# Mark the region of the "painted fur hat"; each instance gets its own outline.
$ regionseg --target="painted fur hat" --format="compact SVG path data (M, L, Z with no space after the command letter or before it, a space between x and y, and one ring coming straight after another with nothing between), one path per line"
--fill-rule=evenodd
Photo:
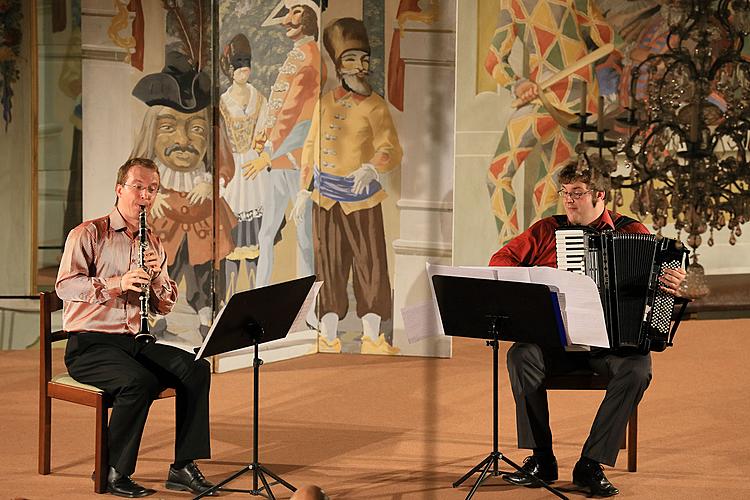
M348 17L335 20L328 25L324 30L323 35L323 43L332 60L337 64L341 55L348 50L361 50L370 54L370 45L366 29L364 23L360 20Z

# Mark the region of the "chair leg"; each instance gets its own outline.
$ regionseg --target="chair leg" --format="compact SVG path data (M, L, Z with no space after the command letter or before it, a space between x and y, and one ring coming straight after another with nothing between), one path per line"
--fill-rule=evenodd
M107 487L108 461L108 428L107 424L108 416L108 412L107 408L104 404L103 398L100 398L96 407L96 426L95 449L94 489L96 493L106 493Z
M638 420L637 415L638 411L637 406L629 418L627 434L628 432L628 442L627 446L628 450L628 472L636 472L637 468L637 432Z
M44 394L40 396L39 427L38 471L39 474L46 475L50 473L51 465L51 399Z

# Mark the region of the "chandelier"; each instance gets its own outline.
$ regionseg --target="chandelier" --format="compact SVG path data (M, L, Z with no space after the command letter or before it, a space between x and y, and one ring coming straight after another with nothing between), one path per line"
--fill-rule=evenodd
M750 31L750 0L675 0L662 4L662 15L668 26L665 51L651 55L631 69L629 103L624 106L626 114L617 120L628 132L618 141L607 140L600 122L596 140L580 141L580 160L610 178L616 205L623 205L622 188L633 189L634 197L629 209L641 217L650 216L658 235L668 223L674 223L679 240L683 232L692 251L687 281L694 275L692 296L706 295L696 280L702 278L703 269L697 262L697 249L708 231L708 246L714 245L714 232L727 227L729 244L734 245L742 232L741 225L750 219L750 168L747 157L750 132L750 61L742 56L744 40ZM593 130L582 115L577 129L582 133ZM585 150L591 147L598 148L599 153L589 156ZM604 150L610 150L609 160L605 158Z

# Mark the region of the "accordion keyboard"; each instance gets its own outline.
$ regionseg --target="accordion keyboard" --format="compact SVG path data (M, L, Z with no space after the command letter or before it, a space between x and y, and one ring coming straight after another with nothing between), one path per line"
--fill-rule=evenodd
M558 269L569 271L584 275L586 274L586 244L584 231L579 229L557 229L556 234L557 262Z

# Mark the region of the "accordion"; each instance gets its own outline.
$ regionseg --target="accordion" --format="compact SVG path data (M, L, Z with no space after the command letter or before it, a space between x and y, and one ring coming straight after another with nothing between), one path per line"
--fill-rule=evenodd
M634 348L640 352L661 351L672 344L670 329L675 297L661 290L659 278L667 268L676 269L682 267L687 252L679 241L648 234L619 233L610 231L597 232L587 227L569 226L556 229L557 267L561 269L587 275L593 279L599 290L611 348Z

